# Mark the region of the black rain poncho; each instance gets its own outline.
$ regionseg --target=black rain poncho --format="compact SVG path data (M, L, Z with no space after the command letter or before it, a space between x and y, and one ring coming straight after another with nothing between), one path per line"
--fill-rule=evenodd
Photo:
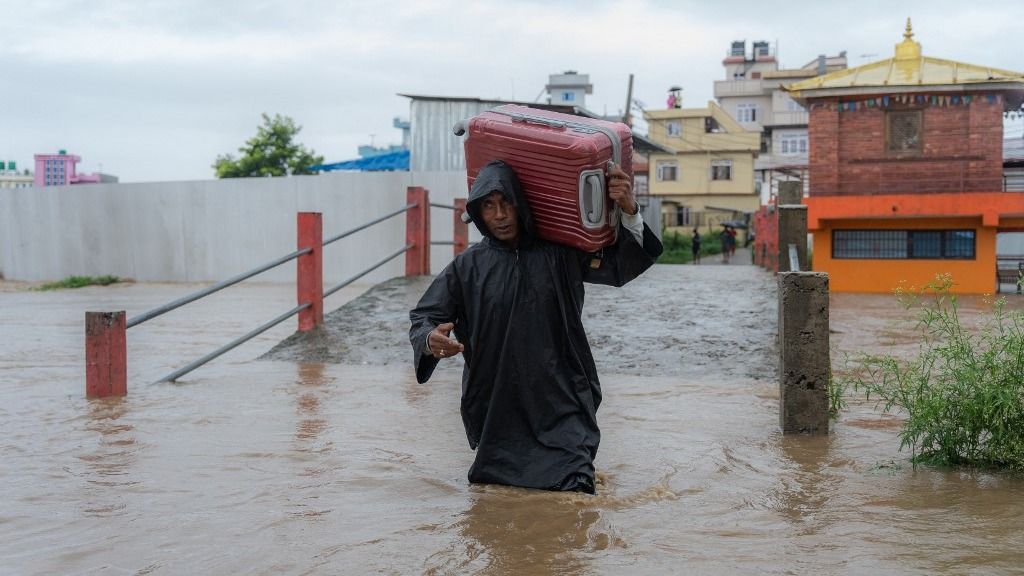
M601 436L595 416L603 394L581 318L585 292L583 282L622 286L650 267L663 248L645 223L642 247L631 232L620 227L617 243L603 250L599 268L591 268L594 255L534 238L532 217L515 173L505 164L496 160L481 170L470 192L467 210L485 238L454 259L433 282L411 313L410 333L418 382L427 382L439 360L426 352L426 337L438 324L455 322L454 336L464 345L461 412L470 447L478 452L468 475L469 482L502 484L541 489L594 491L594 460ZM516 207L520 226L520 246L514 250L491 236L479 214L479 200L498 190Z

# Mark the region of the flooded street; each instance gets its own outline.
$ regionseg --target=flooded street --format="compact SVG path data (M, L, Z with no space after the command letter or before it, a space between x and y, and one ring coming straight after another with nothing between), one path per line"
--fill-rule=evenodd
M586 323L603 385L597 497L466 484L472 458L459 415L460 361L449 360L425 386L415 383L407 339L408 309L425 286L423 279L400 279L377 286L330 315L323 333L282 340L294 330L293 320L188 376L179 385L147 383L294 305L291 287L256 285L167 315L129 331L129 396L121 400L85 401L81 319L85 309L125 302L131 315L179 295L182 287L141 285L73 291L0 293L0 483L0 573L7 574L809 574L1014 574L1024 565L1024 478L995 473L912 467L899 447L897 418L880 415L871 403L853 401L826 438L785 437L779 432L775 348L775 284L772 276L751 266L657 266L625 289L587 288ZM905 314L890 295L835 295L831 306L834 351L883 350L893 340L905 351L916 346L897 319ZM360 293L355 289L327 303L330 311ZM982 304L970 301L966 314L976 314Z

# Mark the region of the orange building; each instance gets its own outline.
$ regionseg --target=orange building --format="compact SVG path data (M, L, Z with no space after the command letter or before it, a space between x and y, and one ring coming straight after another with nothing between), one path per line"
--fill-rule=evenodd
M808 226L813 238L813 268L830 274L830 290L841 292L890 292L901 283L920 286L939 273L952 273L955 291L962 293L993 293L996 288L996 233L1004 231L1024 231L1024 194L1004 192L1002 149L1004 112L1018 109L1024 100L1024 74L923 56L908 19L903 42L897 44L892 58L798 82L786 87L792 97L809 109L809 169Z

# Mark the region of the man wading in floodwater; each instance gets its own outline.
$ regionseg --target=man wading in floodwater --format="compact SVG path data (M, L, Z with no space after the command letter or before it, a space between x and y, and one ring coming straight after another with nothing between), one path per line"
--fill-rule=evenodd
M476 449L476 457L467 477L471 483L491 483L542 489L594 493L594 460L601 437L595 416L602 397L595 365L581 319L585 282L622 286L646 270L662 252L662 245L640 218L628 175L616 166L610 169L609 197L624 211L616 244L604 249L601 257L535 238L532 217L516 174L505 163L495 160L480 171L469 194L467 211L485 239L455 258L433 282L411 313L410 333L418 382L427 382L440 359L464 354L461 412L470 447ZM448 337L453 329L457 340Z

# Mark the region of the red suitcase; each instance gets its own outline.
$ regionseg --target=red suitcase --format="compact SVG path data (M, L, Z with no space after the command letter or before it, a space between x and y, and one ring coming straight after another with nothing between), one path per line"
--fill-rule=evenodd
M503 105L473 117L467 122L465 148L469 187L471 187L479 170L492 160L503 160L515 170L521 182L535 221L538 237L593 253L615 242L621 210L606 195L606 171L609 161L618 164L632 179L632 132L625 124L605 121L514 105ZM464 128L456 126L457 134Z

